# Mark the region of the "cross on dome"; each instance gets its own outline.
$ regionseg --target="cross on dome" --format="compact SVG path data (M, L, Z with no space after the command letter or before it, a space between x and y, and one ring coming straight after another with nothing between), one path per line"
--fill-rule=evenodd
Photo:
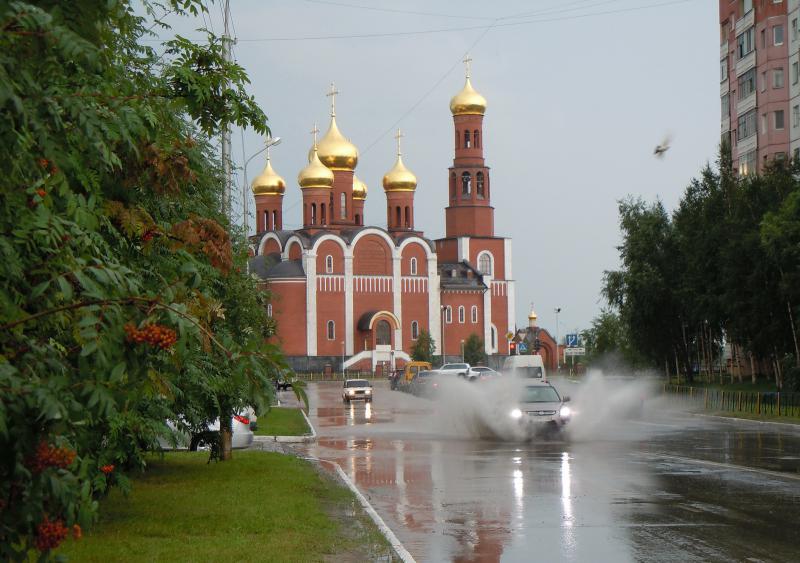
M466 78L469 79L470 77L470 63L471 63L473 59L468 55L461 61L465 64L465 68Z
M399 128L398 129L395 138L397 142L397 155L401 157L401 138L404 137L404 136Z
M340 92L336 88L334 83L332 82L330 86L330 91L326 95L326 97L331 97L331 116L335 118L335 96Z
M313 147L315 151L317 148L317 134L320 132L315 121L313 129L309 132L313 135Z

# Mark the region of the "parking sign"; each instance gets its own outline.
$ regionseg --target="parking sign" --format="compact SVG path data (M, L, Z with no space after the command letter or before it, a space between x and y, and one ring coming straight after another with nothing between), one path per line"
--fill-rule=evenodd
M574 347L578 346L578 334L567 334L565 338L566 338L566 346L569 347Z

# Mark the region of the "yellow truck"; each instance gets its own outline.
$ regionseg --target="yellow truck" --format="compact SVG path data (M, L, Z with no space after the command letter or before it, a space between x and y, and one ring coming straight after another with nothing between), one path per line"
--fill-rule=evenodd
M431 363L422 361L410 361L403 368L396 370L391 379L391 389L394 390L400 387L408 385L416 376L421 371L428 371L432 369Z

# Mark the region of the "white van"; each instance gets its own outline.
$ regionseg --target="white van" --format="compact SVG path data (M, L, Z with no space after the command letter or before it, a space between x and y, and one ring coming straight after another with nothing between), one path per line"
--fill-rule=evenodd
M506 358L503 365L503 374L506 376L539 379L546 381L546 372L541 355L513 355Z

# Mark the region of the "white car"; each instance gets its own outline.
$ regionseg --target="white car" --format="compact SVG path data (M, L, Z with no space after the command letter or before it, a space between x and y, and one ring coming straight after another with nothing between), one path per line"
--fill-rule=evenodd
M481 381L490 380L501 375L501 374L494 370L488 367L484 366L476 366L471 368L471 372L476 374L478 380Z
M191 435L179 430L177 425L172 421L168 420L167 425L174 433L175 443L173 444L171 439L163 436L158 438L159 446L163 449L188 449L192 451L207 448L208 437L206 432L198 432ZM232 437L232 448L238 449L249 447L255 438L251 426L252 414L245 413L233 415L231 419ZM207 432L219 432L220 428L219 418L208 424Z
M368 380L362 379L347 379L344 383L342 397L344 402L348 403L354 400L363 400L366 402L371 402L373 398L373 389L371 384Z
M448 363L437 369L437 373L444 376L451 375L455 375L470 380L476 378L478 374L472 371L470 364L466 363Z

